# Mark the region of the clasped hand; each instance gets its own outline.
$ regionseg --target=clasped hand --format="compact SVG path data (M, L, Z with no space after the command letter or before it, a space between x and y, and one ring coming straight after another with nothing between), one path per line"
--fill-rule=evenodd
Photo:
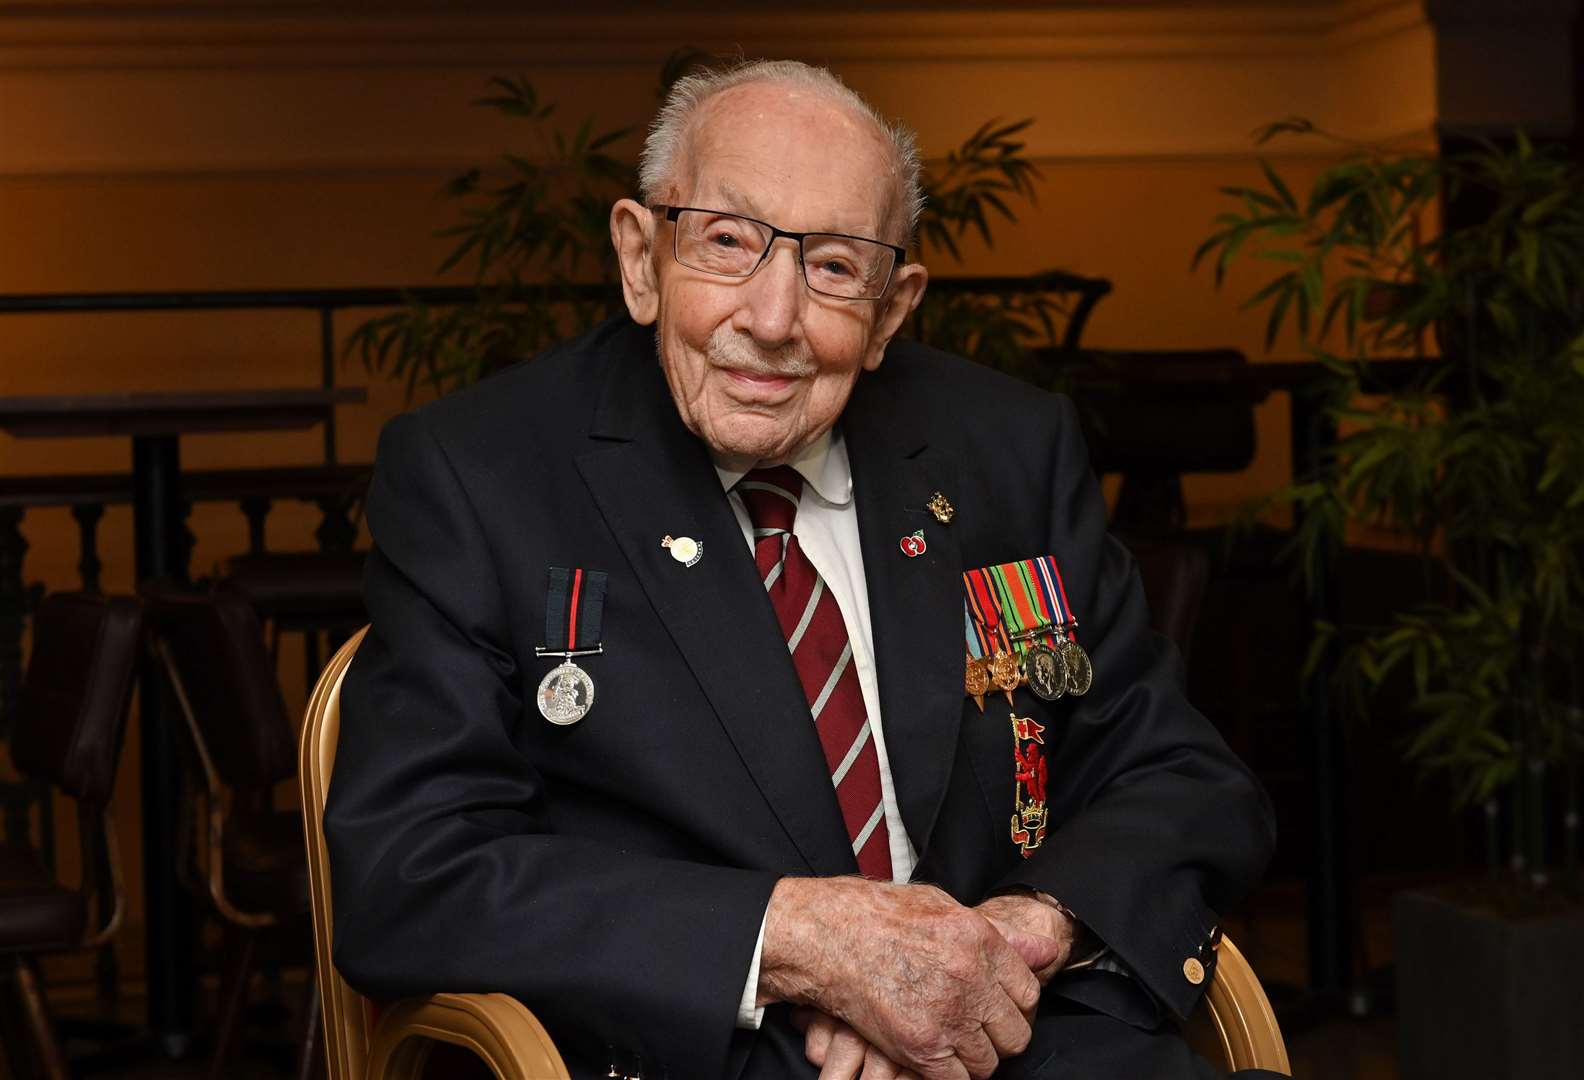
M1028 895L1001 895L968 909L934 886L885 884L857 878L787 878L778 883L768 910L759 986L761 1003L784 1001L799 1006L794 1017L804 1029L809 1060L822 1068L821 1079L862 1077L866 1080L985 1080L1002 1060L1027 1047L1041 987L1065 962L1072 943L1073 926L1061 912Z

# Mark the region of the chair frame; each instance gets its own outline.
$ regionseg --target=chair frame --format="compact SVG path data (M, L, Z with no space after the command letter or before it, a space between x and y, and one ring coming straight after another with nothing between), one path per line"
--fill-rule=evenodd
M92 816L80 816L77 829L82 877L77 890L84 900L85 922L79 941L33 953L13 953L0 967L13 981L25 1026L41 1073L52 1080L68 1076L68 1066L63 1047L47 1010L42 979L36 965L38 956L48 952L90 950L104 947L117 935L125 919L127 895L117 832L108 793L105 802L98 806L97 823ZM124 721L138 677L134 669L125 686L120 708ZM55 833L47 825L48 807L40 806L41 841L52 841ZM46 799L52 799L57 788L51 783L40 781ZM80 813L94 804L76 798Z
M506 994L438 994L401 1001L375 1012L371 1002L352 989L338 973L332 959L333 914L328 859L323 832L323 808L336 755L340 721L340 692L346 671L368 628L362 628L340 648L321 675L308 704L300 742L300 774L313 918L313 928L329 1080L419 1080L435 1043L448 1043L475 1053L501 1080L570 1080L566 1067L545 1028L522 1003ZM1217 946L1217 960L1202 1008L1185 1029L1191 1045L1234 1070L1262 1068L1290 1075L1289 1057L1270 1003L1250 965L1233 943L1223 936Z
M156 631L152 647L176 699L190 740L189 745L203 780L203 789L199 794L204 804L204 811L195 824L204 856L201 861L205 879L204 886L212 903L223 918L244 928L257 929L276 925L279 920L275 913L246 911L237 906L226 892L224 870L224 831L228 802L227 793L200 728L183 680L167 643ZM184 849L178 871L184 878L190 869ZM185 828L182 849L186 848L187 832Z

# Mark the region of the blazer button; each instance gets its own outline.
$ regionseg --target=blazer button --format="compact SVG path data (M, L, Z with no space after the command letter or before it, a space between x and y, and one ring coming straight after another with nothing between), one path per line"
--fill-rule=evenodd
M1205 968L1199 959L1195 957L1189 957L1183 963L1183 973L1188 982L1196 986L1202 984L1205 978Z

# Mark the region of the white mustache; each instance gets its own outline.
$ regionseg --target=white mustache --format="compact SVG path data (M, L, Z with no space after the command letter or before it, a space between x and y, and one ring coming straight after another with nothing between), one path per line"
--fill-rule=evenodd
M811 350L806 343L789 344L772 354L766 354L753 345L741 333L722 327L712 333L707 348L709 362L714 366L762 376L784 378L802 378L813 374L817 368Z

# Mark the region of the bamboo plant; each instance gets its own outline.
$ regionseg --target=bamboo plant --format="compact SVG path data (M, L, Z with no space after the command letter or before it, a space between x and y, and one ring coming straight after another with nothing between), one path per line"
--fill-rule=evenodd
M612 202L636 190L636 165L614 153L632 129L599 130L586 118L570 134L561 129L555 104L543 101L532 83L523 78L496 78L476 104L522 121L521 151L504 155L490 182L482 168L473 168L447 184L444 194L459 204L460 221L440 233L453 245L438 269L441 275L468 272L474 293L469 303L441 307L409 298L401 308L366 321L350 335L345 352L360 356L369 371L405 380L410 396L421 387L441 393L464 386L588 328L619 308L620 297L606 219ZM997 223L1016 223L1019 210L1034 203L1038 170L1027 157L1020 136L1033 120L986 122L924 176L926 204L917 233L919 248L961 261L960 244L972 234L991 246ZM1032 358L1032 348L1056 342L1056 324L1067 308L1033 279L1025 292L927 296L914 329L931 342L1024 377L1049 383L1051 377ZM660 94L677 78L713 58L695 50L678 51L661 71Z
M1446 156L1393 154L1355 145L1301 197L1266 163L1260 185L1224 189L1234 206L1221 214L1193 261L1212 264L1218 286L1235 259L1271 265L1278 272L1244 303L1266 313L1267 346L1290 324L1306 352L1326 364L1329 412L1343 434L1317 469L1262 502L1295 507L1298 524L1289 552L1312 585L1318 568L1337 557L1350 525L1364 525L1406 538L1447 584L1434 602L1401 613L1342 648L1336 673L1346 699L1362 709L1389 680L1407 680L1413 718L1405 753L1425 770L1450 775L1458 806L1483 810L1488 864L1494 873L1523 884L1531 898L1561 875L1573 897L1578 890L1580 778L1584 725L1578 664L1584 653L1584 173L1578 162L1518 135L1510 147L1487 142ZM1426 347L1443 358L1407 388L1383 393L1370 357L1412 354ZM1329 137L1301 120L1273 124L1261 136ZM1437 210L1449 205L1479 208L1469 221L1432 229ZM1310 663L1340 638L1337 626L1318 625Z

